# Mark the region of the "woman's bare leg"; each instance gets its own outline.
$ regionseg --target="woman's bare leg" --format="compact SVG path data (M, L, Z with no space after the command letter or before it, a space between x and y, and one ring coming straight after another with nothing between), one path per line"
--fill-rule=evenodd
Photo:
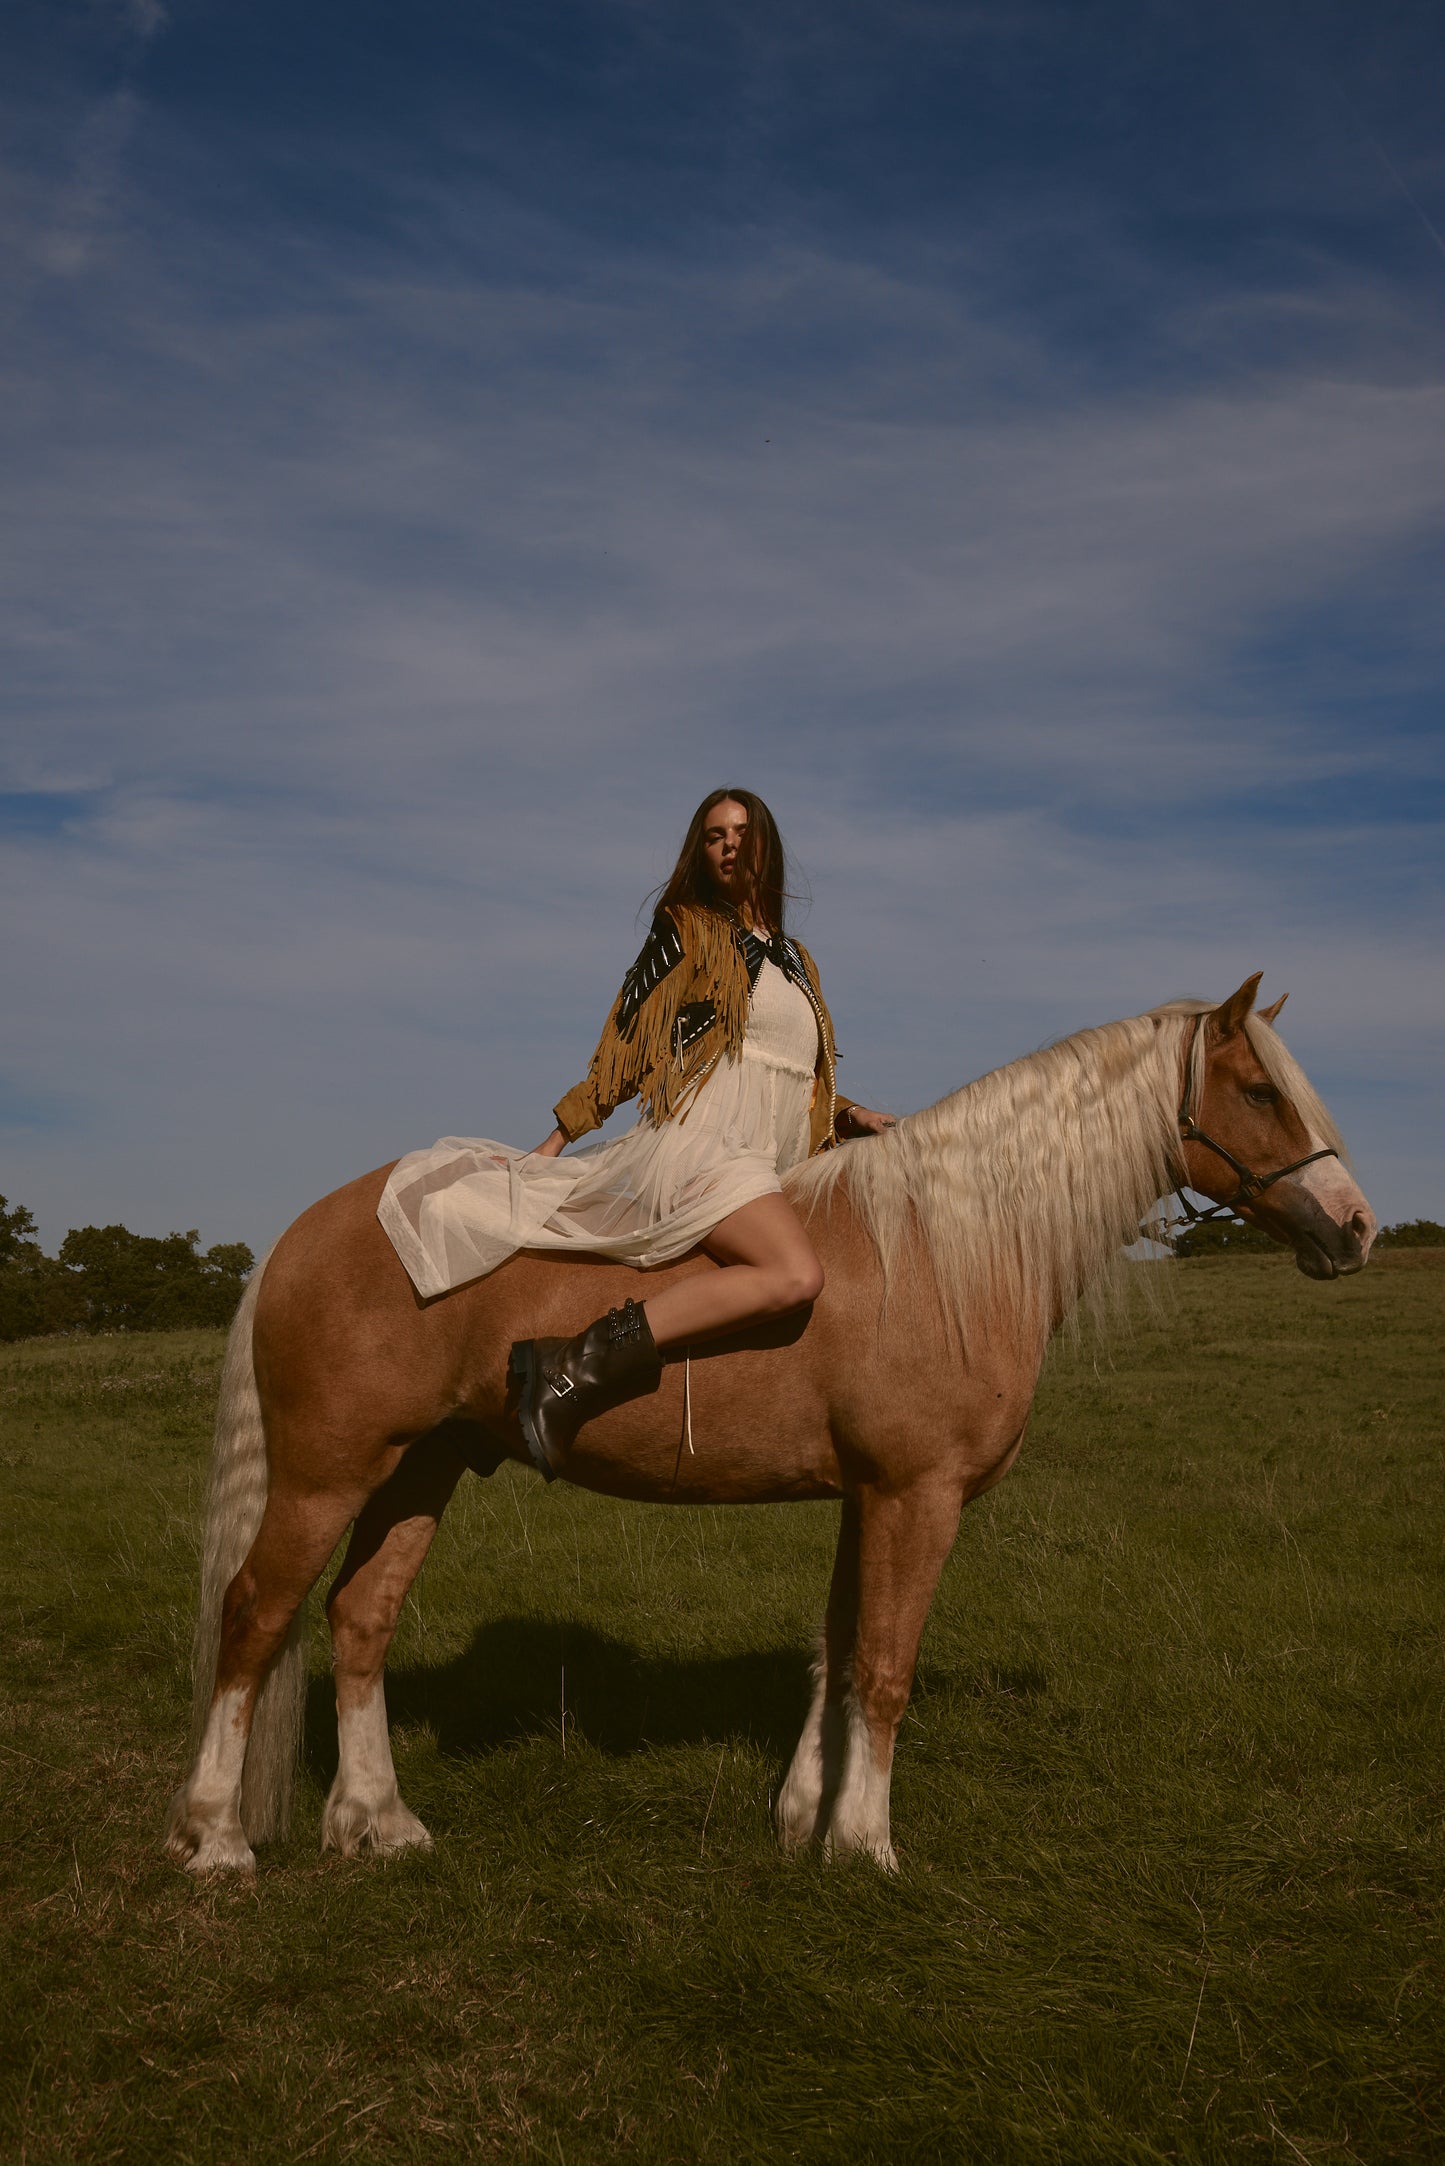
M757 1199L720 1222L704 1245L724 1269L694 1275L663 1289L641 1306L648 1329L629 1329L626 1310L610 1312L572 1340L546 1338L514 1342L510 1370L517 1382L517 1412L533 1463L550 1479L563 1469L578 1430L599 1411L656 1388L661 1376L661 1348L682 1345L811 1303L822 1290L823 1272L802 1225L781 1193Z
M808 1235L789 1202L776 1192L754 1200L720 1222L704 1244L708 1253L725 1268L719 1272L690 1276L647 1298L644 1306L649 1326L659 1349L737 1328L748 1322L777 1315L816 1300L823 1286L823 1272Z

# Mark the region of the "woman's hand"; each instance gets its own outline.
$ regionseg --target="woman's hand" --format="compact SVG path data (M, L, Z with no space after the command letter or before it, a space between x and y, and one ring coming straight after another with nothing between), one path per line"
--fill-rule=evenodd
M877 1134L896 1125L896 1117L889 1113L872 1110L855 1103L846 1108L842 1117L843 1123L840 1132L845 1139L865 1134Z
M554 1127L553 1131L528 1155L555 1157L561 1154L566 1145L568 1139L560 1127Z

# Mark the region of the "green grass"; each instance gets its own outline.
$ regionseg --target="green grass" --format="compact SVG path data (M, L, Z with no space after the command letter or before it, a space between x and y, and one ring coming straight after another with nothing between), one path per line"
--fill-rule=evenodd
M1023 1458L1003 1487L968 1510L929 1625L894 1788L902 1876L776 1856L767 1803L797 1733L834 1536L834 1507L668 1512L611 1504L507 1470L485 1486L468 1475L398 1635L390 1693L402 1790L436 1835L435 1853L381 1866L316 1855L320 1798L334 1761L333 1728L318 1667L296 1839L262 1854L257 1883L195 1886L160 1858L162 1812L183 1768L194 1559L219 1333L23 1343L0 1354L4 1878L0 2144L25 2161L140 2159L845 2159L1410 2161L1445 2155L1445 2010L1441 1988L1442 1256L1398 1254L1343 1287L1314 1288L1274 1257L1167 1266L1174 1304L1111 1346L1055 1354Z

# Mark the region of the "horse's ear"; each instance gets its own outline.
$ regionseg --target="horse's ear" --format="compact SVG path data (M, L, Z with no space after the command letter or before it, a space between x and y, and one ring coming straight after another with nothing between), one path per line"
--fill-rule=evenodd
M1281 995L1269 1006L1257 1011L1259 1019L1272 1026L1275 1022L1288 997L1286 993Z
M1214 1011L1210 1019L1218 1038L1226 1039L1236 1034L1253 1008L1254 1000L1263 972L1259 970L1246 980L1227 1001Z

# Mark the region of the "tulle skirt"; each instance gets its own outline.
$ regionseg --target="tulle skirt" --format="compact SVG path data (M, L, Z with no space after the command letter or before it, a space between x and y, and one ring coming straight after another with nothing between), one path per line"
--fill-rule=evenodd
M721 1061L683 1114L657 1126L646 1113L627 1134L550 1159L489 1140L447 1138L401 1159L389 1178L377 1213L418 1293L428 1298L486 1274L519 1250L595 1253L643 1269L676 1261L742 1205L780 1189L780 1174L807 1156L813 1073L744 1047L741 1058Z

